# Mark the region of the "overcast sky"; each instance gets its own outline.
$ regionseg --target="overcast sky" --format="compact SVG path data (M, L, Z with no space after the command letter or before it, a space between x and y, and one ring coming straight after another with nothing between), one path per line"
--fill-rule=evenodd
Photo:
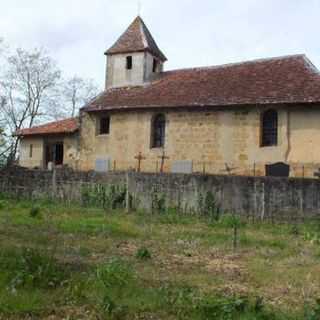
M320 68L320 0L141 0L141 15L160 47L167 57L166 70L180 68L220 64L273 56L304 53ZM138 14L138 0L0 0L0 34L10 46L26 48L43 47L56 59L60 67L68 76L77 75L95 79L102 87L104 82L105 62L104 51L112 45Z

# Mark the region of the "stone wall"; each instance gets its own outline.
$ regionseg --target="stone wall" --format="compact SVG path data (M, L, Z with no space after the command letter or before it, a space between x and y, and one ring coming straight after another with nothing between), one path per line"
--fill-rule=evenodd
M154 74L153 69L153 61L154 57L148 52L134 52L136 53L120 54L107 55L106 80L106 89L121 87L132 86L138 86L147 84L151 80L157 77L159 73L163 68L162 62L158 61L159 65L158 69ZM127 71L126 66L126 59L127 55L132 57L132 69Z
M41 137L25 137L20 140L20 148L19 163L21 166L33 168L38 167L40 168L43 167L43 160L44 150L43 143L44 145L43 138ZM30 148L32 148L32 154L30 154Z
M152 212L161 205L165 210L172 208L183 213L201 213L203 203L208 195L213 196L215 207L220 212L235 213L257 219L290 220L298 218L311 218L320 214L320 179L250 177L203 175L164 174L155 174L126 172L102 174L91 172L77 172L70 170L57 170L53 172L15 168L0 172L0 192L8 193L17 197L23 197L35 199L40 198L51 198L65 202L78 202L83 203L84 188L90 188L95 191L99 186L103 186L107 189L115 186L127 189L126 206L130 204L137 209L142 209Z
M314 172L320 167L320 146L318 142L320 138L320 110L308 110L291 107L290 111L283 107L278 106L278 146L260 147L260 119L263 108L243 108L239 110L233 109L192 111L182 110L158 110L166 116L165 154L169 157L165 162L164 171L171 172L173 165L176 161L187 160L193 162L193 172L202 172L205 165L205 172L212 174L226 174L230 168L232 174L265 176L265 165L277 162L284 162L291 165L291 176L297 177L302 176L313 177ZM160 159L163 150L158 148L150 148L152 117L158 112L150 110L146 111L131 111L110 113L110 135L96 135L97 118L103 115L83 113L80 136L80 170L91 170L95 168L95 162L97 158L107 158L116 164L116 169L121 170L133 169L138 166L135 157L141 152L144 158L140 166L143 172L154 172L159 171Z
M124 173L117 173L101 174L94 172L84 172L74 171L71 169L57 169L53 171L41 170L31 170L18 167L14 167L6 170L0 171L0 192L14 195L19 198L31 198L29 199L46 198L60 200L64 202L79 202L81 199L83 189L89 186L102 185L111 186L120 185L124 186L126 183L126 177Z
M23 137L20 141L20 148L19 165L23 167L32 168L44 168L45 164L45 147L46 143L50 143L63 142L64 148L64 152L63 163L68 166L77 170L79 161L79 138L77 133L74 134L59 135L47 136L29 136ZM30 155L30 145L32 145L32 152Z

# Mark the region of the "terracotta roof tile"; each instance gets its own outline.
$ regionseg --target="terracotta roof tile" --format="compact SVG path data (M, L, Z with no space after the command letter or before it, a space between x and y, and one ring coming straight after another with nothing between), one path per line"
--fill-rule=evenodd
M154 39L142 19L138 16L132 23L128 28L120 37L112 47L106 51L106 54L128 53L133 52L148 51L150 52L163 61L167 60L165 56L162 52L158 47Z
M171 71L162 73L159 79L143 86L112 89L105 91L84 108L85 111L114 110L135 108L165 107L216 106L240 105L279 104L304 103L320 103L320 73L304 55L294 55L285 57L273 58L220 66Z
M20 130L15 133L16 136L26 136L43 135L58 134L62 134L73 133L77 131L79 127L78 118L68 118L70 119L66 119L59 121L57 121L34 127Z

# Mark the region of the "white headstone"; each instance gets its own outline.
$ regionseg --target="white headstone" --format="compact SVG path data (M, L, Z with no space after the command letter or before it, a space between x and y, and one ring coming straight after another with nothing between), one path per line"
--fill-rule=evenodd
M96 159L95 166L95 171L98 172L107 172L111 170L111 161L110 157L106 157L104 158L100 158Z
M47 167L49 171L52 171L53 169L53 162L48 162Z
M174 161L171 169L172 173L183 173L188 174L193 172L193 164L192 160L180 160L178 161Z

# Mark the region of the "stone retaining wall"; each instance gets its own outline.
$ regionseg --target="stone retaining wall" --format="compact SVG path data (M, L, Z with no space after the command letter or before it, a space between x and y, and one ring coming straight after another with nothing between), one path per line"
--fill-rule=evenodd
M206 200L210 194L212 207L212 198L216 209L220 212L234 213L257 219L287 220L299 218L311 218L320 214L320 179L254 177L201 175L135 173L131 172L107 173L83 172L77 172L70 170L55 170L54 172L37 170L29 170L18 168L11 168L10 170L0 171L0 192L10 194L18 198L48 198L66 202L84 202L84 189L97 190L119 187L128 192L125 198L125 205L147 210L151 212L155 210L173 208L179 212L190 213L201 213L206 204Z

